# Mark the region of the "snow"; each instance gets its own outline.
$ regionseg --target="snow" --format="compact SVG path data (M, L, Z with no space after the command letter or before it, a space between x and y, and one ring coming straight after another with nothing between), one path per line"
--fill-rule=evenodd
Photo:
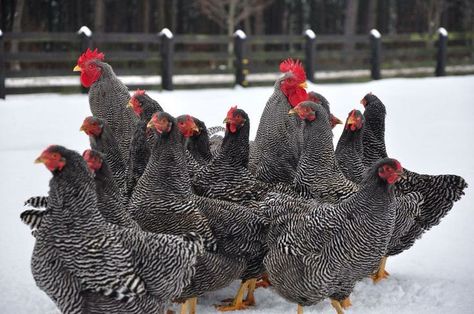
M378 30L374 29L373 28L370 32L370 35L376 38L380 38L381 36L380 32Z
M316 37L316 35L314 31L310 29L308 29L304 32L305 36L306 36L311 39L315 39Z
M168 39L172 39L174 37L172 32L168 28L164 28L160 31L159 36L164 36L168 38Z
M9 95L6 101L0 101L0 117L3 131L0 135L0 196L2 200L2 218L0 222L0 312L20 314L58 313L54 305L45 294L36 287L30 272L30 261L34 240L29 230L19 219L24 200L33 195L47 194L50 173L43 167L32 162L48 144L62 144L82 152L88 145L88 139L79 129L84 117L90 114L87 95L36 94L32 95ZM362 109L359 100L368 92L372 92L381 98L387 106L387 145L389 152L408 169L430 174L451 173L462 175L469 183L474 184L473 141L474 133L472 95L474 76L410 79L388 79L364 83L342 84L309 84L308 90L315 90L325 95L331 103L331 111L343 121L352 108ZM357 285L351 297L353 305L346 313L350 314L395 313L399 314L424 313L436 314L455 313L474 313L474 270L473 255L474 221L472 188L468 188L462 200L456 203L451 213L421 239L410 250L388 260L387 269L392 276L375 286L368 278ZM245 88L236 87L229 89L206 89L148 93L173 115L188 113L205 120L208 126L219 125L230 106L237 105L248 112L251 120L251 137L255 136L258 119L266 102L272 91L271 87ZM248 314L265 313L296 313L296 305L287 302L269 289L257 289L256 296L257 306L242 313ZM199 299L198 313L217 313L212 305L235 294L238 282L232 286ZM327 300L317 305L305 308L304 313L335 313ZM334 138L336 143L343 128L337 125Z
M238 30L234 32L234 36L237 37L239 37L241 39L246 39L247 37L247 36L243 30L239 29Z
M0 30L0 37L4 36L3 35L3 33L1 29Z
M448 33L446 29L442 27L441 26L438 30L438 33L443 36L446 37L448 36Z
M82 26L77 33L80 35L80 34L84 34L87 37L91 37L92 35L92 31L86 26Z

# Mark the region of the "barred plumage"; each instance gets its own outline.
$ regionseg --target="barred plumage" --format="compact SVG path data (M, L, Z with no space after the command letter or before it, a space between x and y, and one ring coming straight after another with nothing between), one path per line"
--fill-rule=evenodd
M462 177L455 175L433 175L419 174L415 172L404 169L406 177L401 179L395 186L398 193L406 194L414 192L421 194L423 201L420 210L420 215L416 217L414 224L409 229L404 236L400 238L399 243L396 247L390 249L388 255L395 255L411 247L420 236L432 227L440 223L441 219L451 210L455 202L461 198L467 185L465 181ZM367 94L361 102L365 107L364 116L366 121L366 125L363 133L364 159L366 164L370 164L375 159L383 158L386 154L385 145L385 106L378 97L372 94Z
M198 296L206 292L224 287L234 280L244 276L248 264L256 255L260 254L264 243L264 221L257 216L249 209L231 203L199 197L192 194L190 178L186 166L183 137L178 129L178 125L184 127L190 123L193 130L198 128L189 116L180 116L177 120L166 113L159 113L153 117L150 123L160 134L152 151L149 163L134 192L130 204L133 215L143 229L174 234L180 234L190 231L194 231L203 237L206 251L202 256L198 258L196 276L180 298L186 298Z
M104 120L109 125L113 135L119 144L119 148L122 155L126 158L128 155L130 141L135 123L138 120L130 108L126 108L130 99L130 95L127 87L118 79L110 65L98 59L92 59L88 61L88 65L92 65L100 69L100 75L96 81L90 86L89 93L89 99L90 109L93 115Z
M382 172L397 173L401 168L394 159L385 159L374 166L363 181L360 189L351 197L336 205L319 204L314 201L307 201L300 206L298 202L288 203L287 198L279 199L279 195L270 195L266 202L270 216L277 212L279 216L271 225L268 239L269 251L264 262L275 290L286 299L304 306L315 304L328 297L341 301L349 296L356 282L372 273L377 267L386 250L394 226L395 216L392 192Z
M42 218L45 213L45 210L44 210L31 209L23 211L20 215L20 219L28 226L33 230L38 228L41 224Z
M119 144L113 134L107 122L99 118L90 116L85 118L81 128L89 137L91 148L104 154L113 176L116 183L120 189L122 194L125 194L126 176L126 165L124 161L124 157L119 149Z
M47 207L47 205L48 199L47 201L47 196L33 196L35 197L31 197L27 200L24 203L25 206L30 206L34 208L43 208Z
M106 223L97 209L93 182L85 163L79 154L59 146L50 146L38 160L42 162L49 159L47 166L53 172L50 187L48 208L36 235L36 242L32 258L32 272L38 286L47 293L63 313L97 313L101 312L122 313L164 313L164 304L181 293L184 286L189 284L194 272L194 263L202 248L201 238L192 234L182 237L146 233L135 229L123 228ZM63 165L53 162L58 154Z
M300 120L292 116L288 116L288 111L292 108L287 98L280 88L285 81L293 79L294 75L290 71L276 81L273 93L267 102L261 117L255 140L255 147L252 151L251 162L249 168L259 180L270 183L274 183L278 182L289 183L293 181L300 154L300 147L303 140L300 126L301 124Z

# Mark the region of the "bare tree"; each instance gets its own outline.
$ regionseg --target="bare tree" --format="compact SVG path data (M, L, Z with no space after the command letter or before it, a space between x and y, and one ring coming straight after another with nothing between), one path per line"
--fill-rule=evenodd
M17 0L16 3L15 11L14 15L12 28L12 32L18 33L22 31L22 21L25 1L23 0ZM14 39L11 43L10 53L17 53L19 50L19 42L15 40ZM15 61L11 63L11 69L14 71L20 71L21 67L20 63Z
M95 0L94 22L94 31L99 33L103 33L105 30L105 0Z
M345 45L344 60L347 62L351 62L354 51L354 42L351 38L355 35L357 22L357 17L359 4L359 0L352 0L347 2L345 10L344 34L346 37L345 41Z
M197 0L198 4L201 11L210 19L216 23L225 30L227 35L231 37L237 25L245 19L261 11L270 4L274 2L274 0L249 0L245 1L237 0ZM228 50L229 56L233 51L233 41L230 39L228 46ZM228 64L229 68L232 67L232 59L229 59Z

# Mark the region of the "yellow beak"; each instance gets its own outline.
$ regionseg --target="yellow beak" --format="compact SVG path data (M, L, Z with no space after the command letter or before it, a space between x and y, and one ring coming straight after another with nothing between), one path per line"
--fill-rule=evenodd
M131 100L130 100L127 105L127 107L133 107L132 102Z
M85 131L86 129L84 125L81 126L79 131Z
M302 83L298 85L298 86L306 89L307 87L307 82L306 81Z
M196 125L194 125L192 129L193 131L199 133L200 131L199 127Z
M75 72L80 72L83 70L77 65L76 65L73 70Z
M289 110L288 114L291 115L295 114L298 112L293 108Z
M151 128L154 127L154 124L152 120L150 120L147 125L147 128Z
M40 163L44 163L44 157L43 159L41 155L40 157L36 158L38 159L35 159L34 163L36 164Z

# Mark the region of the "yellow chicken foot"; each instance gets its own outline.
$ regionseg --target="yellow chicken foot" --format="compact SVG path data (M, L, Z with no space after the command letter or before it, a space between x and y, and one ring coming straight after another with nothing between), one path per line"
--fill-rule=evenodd
M389 277L389 274L385 269L387 258L385 255L381 260L379 267L376 273L374 273L371 277L374 283L377 283L383 279L385 279Z
M189 303L189 299L187 299L183 304L182 302L181 307L180 314L187 314L187 311Z
M337 314L344 314L344 312L342 306L340 302L334 299L331 299L331 304L335 309Z
M196 297L189 299L189 314L196 314L197 301L197 297Z
M299 303L297 309L297 314L303 314L303 305L302 307Z
M256 288L256 285L257 279L251 279L249 280L248 281L248 290L246 299L243 301L246 306L255 306L256 303L255 300L254 292Z
M351 301L349 297L346 298L339 302L341 306L344 310L347 310L351 305L352 307L352 305Z
M237 294L231 304L227 305L216 306L216 308L220 311L229 311L242 310L247 308L247 304L246 306L243 301L243 297L249 285L249 280L246 281L241 283L241 284L237 293Z
M256 284L256 288L267 288L272 285L270 281L269 282L269 278L268 274L264 273L261 278Z

